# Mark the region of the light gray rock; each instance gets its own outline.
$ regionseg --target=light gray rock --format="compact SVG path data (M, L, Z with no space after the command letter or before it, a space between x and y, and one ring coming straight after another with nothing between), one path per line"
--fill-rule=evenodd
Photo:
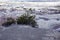
M23 26L21 27L17 25L15 25L7 28L3 31L0 30L0 40L57 40L58 36L59 33L53 30L46 29L34 28L28 28L27 26L27 28Z

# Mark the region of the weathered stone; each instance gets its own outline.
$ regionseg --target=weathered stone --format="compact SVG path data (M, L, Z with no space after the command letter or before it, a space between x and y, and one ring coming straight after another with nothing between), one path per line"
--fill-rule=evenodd
M18 26L14 25L16 26L6 28L4 31L1 31L0 29L1 33L0 31L1 37L0 35L0 40L56 40L58 37L58 32L57 32L53 30L46 29L34 28L26 28L22 26L23 27L21 27L17 25Z

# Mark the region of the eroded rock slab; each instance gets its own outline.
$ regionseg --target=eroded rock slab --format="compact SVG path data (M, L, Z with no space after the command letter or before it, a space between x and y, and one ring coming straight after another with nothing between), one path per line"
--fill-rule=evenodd
M5 31L0 30L0 40L59 40L57 39L59 34L59 33L53 30L46 29L34 28L26 28L22 26L23 27L17 26L13 26L15 27L11 27L4 30Z

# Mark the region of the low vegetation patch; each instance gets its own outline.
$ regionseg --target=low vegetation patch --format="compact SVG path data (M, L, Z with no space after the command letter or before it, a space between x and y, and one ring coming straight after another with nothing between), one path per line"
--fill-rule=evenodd
M36 21L35 20L35 16L31 16L27 14L23 14L25 15L22 15L15 20L14 19L10 17L11 18L7 18L7 19L8 20L1 25L7 27L14 23L25 25L29 25L33 27L36 27L37 25Z
M9 26L14 23L15 23L15 20L14 19L10 17L10 18L5 19L8 20L1 25L7 27Z
M17 24L21 24L30 25L33 27L36 27L37 24L35 20L34 21L35 17L36 16L32 16L25 14L23 15L19 17L18 16L17 23Z

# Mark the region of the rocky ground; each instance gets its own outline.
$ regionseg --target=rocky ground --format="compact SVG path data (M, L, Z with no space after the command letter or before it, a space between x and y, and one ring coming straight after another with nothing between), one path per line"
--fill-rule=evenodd
M60 36L59 32L57 32L53 30L49 29L45 29L35 28L31 28L31 27L27 25L28 26L24 25L13 25L9 27L4 28L6 27L0 27L0 40L59 40L59 36Z
M43 10L35 10L35 12L31 14L36 16L35 20L36 19L36 21L38 25L38 28L33 28L31 26L28 26L28 25L12 25L8 27L2 27L2 26L0 26L0 40L60 40L60 10L59 11L57 10L55 11L55 9L53 10L53 9L50 9L48 10L48 9L47 10L44 10L44 9ZM21 9L19 10L19 7L18 7L18 10L13 8L12 7L15 7L15 6L22 6L20 4L19 5L16 5L14 6L13 4L10 4L10 7L8 5L6 5L6 9L4 9L5 8L5 6L1 6L2 8L0 8L0 25L4 22L6 17L8 16L9 17L17 18L18 16L20 16L25 13L26 10L22 10ZM49 11L49 10L52 10L52 11ZM11 7L11 9L9 9ZM7 9L7 8L9 8ZM56 12L58 12L56 13ZM31 6L31 5L30 6ZM33 8L34 8L34 7ZM50 7L49 7L50 8ZM58 14L57 14L58 13Z

